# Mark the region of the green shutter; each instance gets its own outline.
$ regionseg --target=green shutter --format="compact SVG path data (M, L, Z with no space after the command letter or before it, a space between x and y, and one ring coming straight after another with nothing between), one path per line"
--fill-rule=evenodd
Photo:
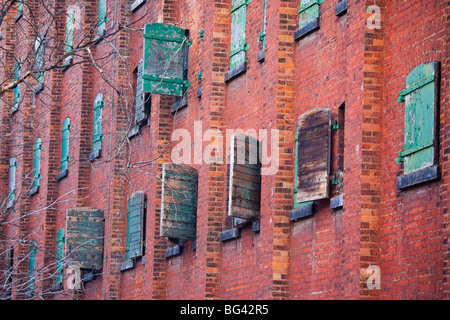
M144 64L143 69L144 91L162 94L181 96L183 95L188 85L185 76L185 52L188 44L185 30L173 25L155 23L145 25L144 44Z
M436 163L437 135L437 116L438 92L437 83L439 68L436 62L423 64L415 68L408 76L406 80L406 88L401 93L399 101L405 101L405 119L404 150L400 154L404 162L404 173L406 174L428 167L432 166Z
M104 103L103 100L103 94L99 93L96 97L94 104L93 130L93 139L92 152L94 152L100 150L102 146L102 142L103 138L102 133L102 119Z
M103 35L106 29L106 25L107 17L106 13L107 9L107 0L98 0L98 18L97 31L99 35Z
M135 123L138 124L142 122L145 118L146 117L144 105L145 103L145 99L143 89L143 61L141 61L138 66L137 68L136 81L136 90L135 111Z
M161 221L160 236L176 239L196 240L196 228L197 220L196 216L197 210L198 178L197 170L189 166L178 164L163 164L162 188Z
M32 188L39 186L40 172L40 167L41 153L42 147L41 140L39 137L35 142L34 147L33 154L34 152L33 167L33 183Z
M68 161L70 160L69 155L69 138L71 126L70 125L70 118L66 118L63 123L62 132L61 154L61 172L67 169L68 169Z
M14 112L18 110L18 108L20 100L20 86L18 83L14 89L13 107L12 112ZM18 61L15 65L14 70L14 81L16 81L20 79L21 67L20 63Z
M238 66L245 62L245 52L248 48L246 45L246 31L247 9L247 5L251 2L248 0L233 0L231 11L231 39L230 62L230 69L233 69Z
M264 0L264 15L263 32L260 33L258 41L261 42L262 42L262 50L266 49L265 48L266 40L266 36L267 18L267 0Z
M61 283L62 281L64 270L63 265L64 265L63 261L64 255L64 240L65 242L64 235L64 229L62 228L58 230L56 237L56 283Z
M14 158L13 156L11 159L10 157L9 174L9 200L8 205L12 205L15 199L16 189L15 183L16 169L17 165L15 156Z
M134 193L128 202L127 217L127 233L126 256L127 260L135 258L143 255L143 251L144 227L144 192L141 191Z
M66 236L65 240L66 250L66 256L72 261L79 265L80 269L95 270L101 270L103 265L103 251L104 229L104 214L100 209L81 207L80 208L68 209L66 215Z
M319 5L325 1L323 0L301 0L299 12L299 28L300 28L315 20L319 17Z
M17 3L17 10L18 12L23 11L23 0L18 0Z
M29 248L28 267L28 281L27 283L28 293L31 294L33 293L35 285L35 268L37 249L36 244L33 240Z
M35 60L35 66L37 70L42 69L44 65L45 44L45 40L42 37L38 36L35 41L35 51L36 55ZM36 78L39 83L43 83L44 74L46 74L44 72L40 72L36 74Z
M66 53L72 50L73 50L74 32L74 26L76 18L76 13L75 8L70 7L67 11L66 24L66 34L65 53Z

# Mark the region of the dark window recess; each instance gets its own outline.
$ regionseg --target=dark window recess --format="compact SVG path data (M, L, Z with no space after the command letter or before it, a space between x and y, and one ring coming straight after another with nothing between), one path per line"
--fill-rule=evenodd
M439 162L438 138L439 128L439 107L440 73L440 65L438 61L420 65L407 76L406 83L406 87L400 94L398 101L405 103L404 150L400 152L399 156L396 160L398 163L403 162L403 175L397 178L397 185L398 189L402 189L426 182L436 180L441 178Z
M164 164L162 178L162 196L161 217L160 236L175 240L190 240L192 241L196 239L197 213L198 172L195 168L180 164Z
M299 12L299 27L294 33L294 39L297 41L316 30L320 28L320 17L319 10L320 4L324 2L324 0L318 0L314 1L308 0L301 0Z
M338 16L345 14L347 11L347 0L340 0L335 7L335 15Z
M196 93L197 98L201 98L202 94L202 87L199 87L197 90L197 95Z

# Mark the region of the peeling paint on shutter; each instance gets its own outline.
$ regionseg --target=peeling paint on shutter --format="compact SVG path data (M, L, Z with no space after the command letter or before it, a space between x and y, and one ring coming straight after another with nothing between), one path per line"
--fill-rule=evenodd
M182 96L184 93L188 84L185 78L184 63L185 48L187 44L186 31L173 25L155 23L145 25L144 44L144 64L143 69L144 91L148 92L171 95Z
M39 186L40 174L40 169L41 153L42 147L41 140L39 137L35 142L34 146L33 173L33 180L32 187L34 188L38 186Z
M229 167L228 200L228 215L236 218L248 220L255 220L259 218L260 214L261 192L261 164L258 158L259 143L255 138L245 135L231 135L231 145Z
M98 0L98 18L97 31L99 35L103 35L105 32L106 28L107 14L106 16L107 8L107 0Z
M406 174L435 165L437 158L437 108L439 99L438 94L437 81L439 74L439 65L436 61L428 64L423 64L415 68L408 76L406 80L406 88L401 93L399 101L405 101L405 119L404 150L400 155L404 161L404 173Z
M66 118L63 123L62 132L61 154L61 168L60 170L61 172L67 169L68 169L69 153L69 146L70 128L71 130L70 123L70 118Z
M66 255L71 261L76 263L81 269L96 270L102 269L103 263L104 221L104 215L102 211L98 209L85 207L79 207L81 208L68 209L66 215Z
M103 100L103 93L99 93L96 97L94 103L94 108L93 113L94 111L93 124L93 133L92 148L92 152L96 152L102 148L102 142L103 138L102 133L102 119L104 103Z
M230 69L233 69L239 66L245 62L245 53L247 49L246 42L246 31L247 9L247 5L251 2L247 0L233 0L231 11L231 39L230 62Z
M144 196L145 198L144 192L140 191L134 193L128 201L127 218L127 233L126 256L126 260L132 259L143 255L144 235L144 207L145 203Z
M61 283L62 281L64 270L63 271L64 245L64 229L62 228L58 230L56 237L56 283Z
M145 104L149 102L144 100L146 100L145 95L143 91L143 61L140 61L137 68L136 81L136 88L135 111L135 124L137 125L139 124L146 119Z
M178 164L163 164L162 189L161 220L161 225L160 236L177 239L196 240L196 227L197 221L196 217L197 209L198 175L197 170L189 166Z
M301 2L299 12L299 28L300 28L306 25L312 21L313 21L319 17L319 5L324 1L316 0L301 0Z
M298 203L302 203L327 198L329 197L330 152L331 142L331 110L319 108L320 109L314 109L306 113L299 118L298 133L297 137L298 151L296 165L297 170L296 174L297 180L295 191L295 198Z
M18 110L20 101L20 84L17 84L15 88L14 89L13 96L14 94L13 101L13 106L11 111L12 113ZM14 81L20 80L21 66L19 62L17 62L14 67Z
M9 196L8 207L12 206L13 202L14 203L16 191L15 181L17 162L16 164L16 159L17 158L14 157L10 158L9 173Z
M67 11L66 24L66 31L65 50L65 54L73 49L74 31L75 22L76 18L76 13L75 8L70 7Z
M45 45L45 41L42 37L38 36L35 41L35 51L36 55L35 60L35 66L37 70L42 69L44 65ZM44 72L40 72L36 74L36 78L39 83L43 83L43 81L45 73Z

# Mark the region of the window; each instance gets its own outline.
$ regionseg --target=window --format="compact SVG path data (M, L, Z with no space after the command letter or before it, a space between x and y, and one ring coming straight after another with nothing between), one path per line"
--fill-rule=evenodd
M246 43L246 30L247 8L250 2L249 0L233 0L231 11L231 37L230 60L230 70L226 74L225 81L229 81L246 71L246 65L245 61L246 57L246 52L249 48Z
M151 95L148 93L144 93L143 88L143 61L141 61L137 67L135 72L136 76L136 88L135 111L135 124L138 126L146 120L147 120L150 115L151 105Z
M14 87L13 96L13 106L11 112L11 113L15 113L19 108L20 98L20 85L18 84ZM14 70L14 81L18 81L20 78L21 69L21 65L18 61L15 65Z
M261 49L258 53L258 62L263 62L265 59L266 36L267 18L267 0L264 0L264 17L263 30L259 35L258 41L261 43Z
M59 180L67 176L68 174L68 163L70 159L69 156L69 140L71 127L70 124L70 118L66 118L63 123L62 130L61 154L60 168L60 172L58 175L57 179Z
M35 271L36 258L37 250L36 244L33 240L29 248L28 265L28 271L27 292L27 298L29 298L33 297L34 293L35 281L36 276Z
M74 34L74 30L76 18L76 9L73 7L69 7L67 11L66 22L66 29L65 50L65 54L73 50ZM71 65L73 61L73 57L69 55L66 59L63 66L63 71L67 69L67 67Z
M40 169L41 153L42 147L41 140L39 137L35 142L33 150L33 165L32 190L30 191L30 195L32 195L38 192L39 188L39 181L41 176L40 173Z
M134 193L128 201L127 216L127 232L126 251L125 258L127 262L121 267L122 271L134 266L136 258L144 256L145 236L145 196L143 191L139 191Z
M45 41L42 37L38 36L35 41L35 52L36 56L35 59L35 66L36 70L41 70L44 66L45 45ZM37 93L42 90L45 72L38 72L36 75L36 79L38 83L38 85L36 88L35 93Z
M397 162L403 162L404 175L397 178L397 184L398 190L424 182L434 180L440 178L440 168L438 164L438 150L439 116L438 112L439 96L440 65L437 61L425 64L419 65L407 76L405 90L401 91L398 101L405 103L404 150L400 152Z
M177 242L176 240L196 240L196 226L197 220L196 216L197 210L198 174L197 170L189 166L178 164L163 164L162 185L161 225L160 235L168 238Z
M330 208L335 209L342 208L343 204L344 171L344 148L345 144L344 137L345 113L345 102L338 109L337 120L333 121L332 128L332 149L333 151L331 167L332 167L331 186L330 194L331 192Z
M94 102L93 115L93 131L92 148L92 152L89 157L90 162L91 161L101 156L102 143L103 139L102 132L102 119L104 103L103 98L103 93L99 93L96 97Z
M104 35L106 28L107 17L106 13L107 9L107 0L98 0L98 16L97 31L98 35Z
M314 201L329 198L329 192L330 159L331 139L331 110L322 108L318 108L309 111L300 116L297 128L296 141L296 156L295 167L294 190L294 208L291 212L291 220L295 220L312 215L314 207Z
M62 285L64 270L64 264L63 260L64 256L64 229L62 228L58 230L56 237L56 285L58 289L60 289Z
M299 28L295 32L294 36L295 40L298 40L310 33L319 28L319 8L320 4L324 2L324 0L301 0L300 4L299 15Z
M17 158L14 157L10 158L9 171L9 197L7 205L7 208L11 208L13 205L15 200L16 192L15 180L17 163L16 164L16 159Z
M183 96L190 85L187 81L187 75L188 47L191 43L188 39L188 31L173 25L155 23L145 25L144 42L143 79L144 92L179 96Z

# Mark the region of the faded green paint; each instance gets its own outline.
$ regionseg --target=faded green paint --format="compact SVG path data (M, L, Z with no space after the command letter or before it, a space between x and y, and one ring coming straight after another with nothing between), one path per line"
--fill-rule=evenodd
M144 43L143 87L144 92L181 96L183 95L188 85L185 70L185 58L187 47L187 40L185 36L185 30L173 25L155 23L145 25Z
M71 7L67 10L66 23L66 30L65 49L65 53L69 52L69 51L73 50L74 33L74 29L76 18L76 13L75 8Z
M14 112L18 110L18 108L20 100L20 86L18 83L15 88L14 86L13 97L13 103L12 112ZM18 62L17 62L14 67L14 81L18 81L20 78L21 68L21 64Z
M28 292L29 294L33 293L35 286L35 273L36 265L35 267L36 261L36 257L37 251L36 242L33 241L30 246L29 248L28 267L28 277L27 286Z
M92 152L99 151L102 147L102 142L103 138L102 133L102 119L104 103L103 100L103 93L99 93L96 97L95 102L94 100L93 125L93 133L92 148Z
M72 261L77 263L81 269L96 270L102 269L103 263L103 249L104 227L104 214L100 209L81 207L67 210L66 219L66 254Z
M197 170L188 166L176 164L163 164L162 202L161 207L161 228L160 235L169 238L191 240L195 240L196 236L196 223L198 184L198 175Z
M127 232L126 255L127 260L138 257L143 255L144 235L144 192L139 191L134 193L128 201L127 216Z
M17 165L15 156L10 158L9 173L9 199L8 204L10 205L14 202L15 198L16 191L15 184L16 169Z
M41 140L39 137L35 142L34 147L33 154L34 152L33 165L33 178L32 187L34 188L38 186L39 186L40 174L40 169L41 153L42 147Z
M404 150L400 154L404 162L404 173L406 174L431 166L435 164L436 124L436 105L437 101L436 92L436 63L428 63L416 67L408 76L406 82L406 88L401 93L401 97L400 101L405 100L405 119Z
M61 172L67 169L68 168L69 154L69 148L70 128L71 130L70 123L70 118L66 118L63 123L62 132L61 154L61 165L60 170Z
M19 12L23 11L23 0L18 0L17 3L17 11Z
M104 34L106 29L107 15L106 16L107 8L107 0L98 0L98 18L97 31L99 35L103 35Z
M299 12L299 27L302 27L307 24L313 20L318 18L319 16L319 5L324 1L316 0L301 0L301 2Z
M247 5L251 2L246 0L234 0L231 11L231 37L230 60L230 69L237 67L245 62L245 51L247 50L246 43L246 29L247 9Z
M64 250L64 229L62 228L58 230L56 237L56 283L61 283L62 281L64 270L63 266Z
M35 41L35 51L36 55L35 60L35 66L37 70L42 69L44 65L45 46L45 42L43 38L39 36L38 36ZM43 83L43 81L45 73L43 72L39 72L36 74L36 78L39 83Z

